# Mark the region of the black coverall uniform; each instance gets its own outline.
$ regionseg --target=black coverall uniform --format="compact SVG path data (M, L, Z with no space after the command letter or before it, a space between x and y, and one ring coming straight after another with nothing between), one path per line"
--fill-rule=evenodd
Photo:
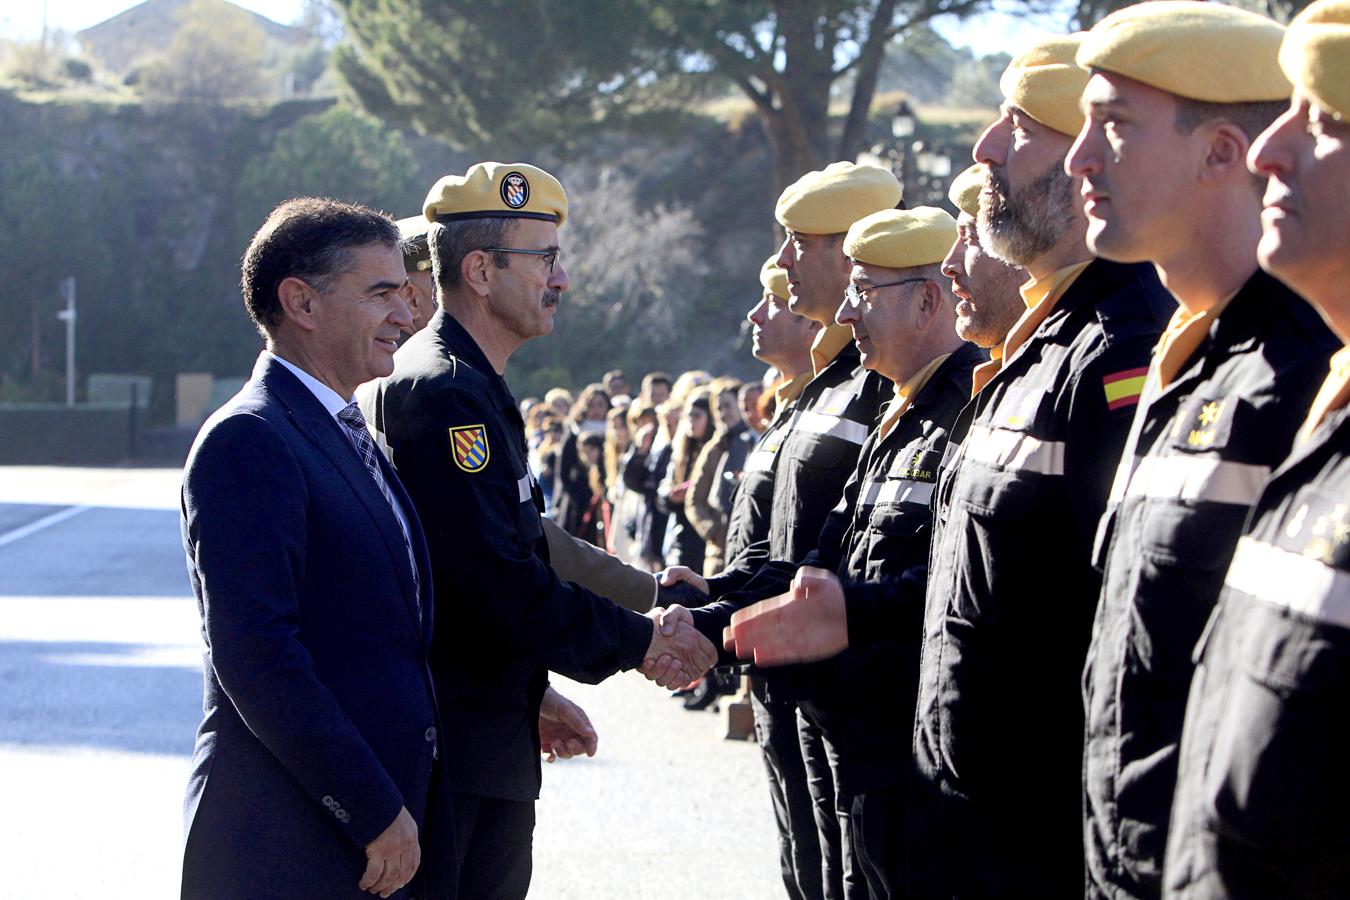
M1350 409L1329 414L1304 445L1299 444L1266 484L1228 570L1219 602L1196 651L1197 664L1187 704L1165 868L1165 897L1281 899L1350 897L1350 768L1350 579Z
M1081 763L1083 728L1080 682L1101 580L1091 564L1092 543L1134 409L1109 399L1107 388L1123 373L1141 372L1176 302L1161 286L1151 265L1122 265L1097 259L1079 273L1037 329L963 411L938 484L914 737L914 771L906 843L908 889L915 894L1074 897L1083 892Z
M1084 763L1088 897L1159 897L1181 729L1192 671L1191 654L1218 597L1227 567L1249 512L1270 472L1287 456L1337 342L1311 306L1259 269L1225 307L1192 357L1160 393L1156 361L1151 370L1099 531L1096 553L1103 562L1103 587L1084 676L1087 729Z
M826 517L838 502L861 449L891 391L888 381L862 368L859 351L850 340L801 392L775 459L773 500L769 538L761 544L762 558L800 563L815 547ZM802 685L774 670L755 672L752 680L763 685L763 701L755 711L770 718L763 727L776 734L799 733L805 781L792 763L778 767L767 753L775 793L781 792L794 807L805 795L813 805L815 834L806 832L813 824L792 819L790 842L808 847L817 841L822 855L822 883L814 891L809 884L799 884L805 897L842 898L845 859L832 775L819 729L796 712ZM709 579L709 595L726 599L694 612L696 627L720 648L723 628L729 621L731 612L759 598L751 594L726 596L748 586L758 569L735 567Z
M973 368L987 360L985 352L967 343L945 358L883 439L879 428L868 437L839 504L828 516L816 548L799 564L775 561L763 567L744 591L724 602L729 611L752 596L772 596L786 591L801 564L834 570L848 590L863 583L902 582L916 586L905 611L909 626L876 635L826 662L777 670L781 680L797 684L802 715L821 731L840 798L841 827L848 830L856 880L854 895L884 898L904 896L900 878L904 822L903 794L909 768L904 751L911 742L922 619L922 594L927 575L932 518L929 504L951 427L970 397Z
M430 658L442 715L454 738L447 742L447 769L454 798L461 872L460 897L477 899L523 897L529 885L533 805L540 787L539 712L549 669L590 684L641 664L653 635L652 621L559 578L549 566L541 522L543 495L528 469L523 423L513 396L467 331L443 309L396 353L394 374L361 389L362 412L389 450L390 460L413 500L426 531L433 568L437 617Z

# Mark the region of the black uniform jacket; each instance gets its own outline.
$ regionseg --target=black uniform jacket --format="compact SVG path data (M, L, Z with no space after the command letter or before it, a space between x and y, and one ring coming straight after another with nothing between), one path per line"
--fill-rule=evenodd
M1187 706L1165 872L1165 896L1187 898L1342 898L1350 896L1350 768L1350 559L1350 410L1334 413L1276 471L1258 499L1247 534L1240 540L1215 612L1196 651L1197 664Z
M796 406L795 399L781 409L764 433L747 452L731 498L725 550L726 565L724 571L755 571L767 559L769 527L772 507L777 456L789 428ZM720 638L713 643L721 647Z
M362 410L389 449L391 461L412 497L427 533L435 579L438 620L430 655L442 712L451 735L447 743L449 777L454 791L516 801L535 799L540 784L537 712L550 669L588 683L640 664L651 641L651 621L557 577L548 564L541 523L542 493L528 471L523 423L512 395L468 333L443 309L396 353L394 374L361 389Z
M891 398L891 386L888 380L863 368L857 346L852 341L802 390L774 460L773 497L768 538L749 554L755 558L799 564L815 549L826 518L839 501L863 446L875 425L882 406ZM777 592L778 578L771 576L757 588L751 585L759 570L728 568L720 575L708 579L710 596L721 599L695 613L695 626L720 648L722 631L736 610ZM783 671L765 672L766 693L773 700L798 700L799 689L787 690Z
M816 548L799 564L775 560L763 567L739 597L770 596L786 591L800 564L834 570L846 585L868 582L910 582L919 586L907 609L908 627L878 636L823 663L774 669L774 674L804 701L801 709L819 726L838 755L839 792L848 795L904 785L907 770L897 753L911 742L922 618L922 592L927 574L932 521L930 501L952 424L970 397L972 370L988 358L980 349L968 343L950 355L928 380L888 435L881 440L879 428L870 434L838 505L828 515Z
M1091 562L1092 542L1134 410L1130 404L1111 409L1106 387L1123 374L1142 371L1174 304L1149 265L1124 265L1098 260L1085 267L1035 332L963 411L939 481L926 605L914 745L915 782L907 840L909 888L916 893L1069 896L1082 892L1081 773L1083 721L1079 684L1101 581Z
M1156 897L1161 891L1162 866L1193 648L1217 600L1229 562L1249 512L1270 472L1287 456L1337 342L1315 311L1272 277L1258 270L1224 309L1187 367L1159 394L1155 367L1138 409L1098 535L1097 556L1104 559L1103 586L1084 678L1087 736L1084 762L1088 893L1106 896Z

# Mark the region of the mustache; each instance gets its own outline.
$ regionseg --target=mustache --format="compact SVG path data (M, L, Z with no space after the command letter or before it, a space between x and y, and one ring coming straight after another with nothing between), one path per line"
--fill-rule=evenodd
M557 307L561 302L562 292L557 290L549 290L544 293L542 303L547 308Z

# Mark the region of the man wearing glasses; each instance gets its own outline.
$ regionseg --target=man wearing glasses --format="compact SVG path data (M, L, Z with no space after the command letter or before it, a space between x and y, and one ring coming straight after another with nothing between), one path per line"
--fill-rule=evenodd
M667 688L698 678L717 659L713 646L690 626L687 610L668 608L662 625L559 578L550 567L542 523L542 495L528 470L523 422L502 374L510 356L524 341L549 334L569 276L559 258L558 230L568 214L563 186L547 172L525 164L481 163L462 176L446 176L433 186L424 205L439 308L428 325L399 349L393 375L362 389L362 408L414 502L426 528L440 611L430 656L438 699L454 738L447 741L447 774L453 796L461 897L488 900L524 897L530 884L534 803L540 787L540 750L561 756L595 752L596 737L583 713L548 687L548 670L594 684L619 670L638 668Z

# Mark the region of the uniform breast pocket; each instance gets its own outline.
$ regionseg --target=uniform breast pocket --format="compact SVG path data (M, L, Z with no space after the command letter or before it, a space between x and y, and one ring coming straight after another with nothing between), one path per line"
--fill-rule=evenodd
M861 442L854 443L828 433L810 433L800 435L792 443L788 449L794 462L808 469L823 471L834 471L844 468L851 468L856 459ZM866 433L864 426L838 418L837 422L863 429L863 438ZM825 423L835 430L840 430L835 424Z
M1226 639L1241 647L1215 733L1205 789L1211 828L1242 842L1266 849L1306 852L1335 838L1345 848L1344 804L1348 799L1344 760L1349 750L1344 706L1350 673L1350 631L1306 617L1261 600L1249 599L1238 628L1227 629Z

